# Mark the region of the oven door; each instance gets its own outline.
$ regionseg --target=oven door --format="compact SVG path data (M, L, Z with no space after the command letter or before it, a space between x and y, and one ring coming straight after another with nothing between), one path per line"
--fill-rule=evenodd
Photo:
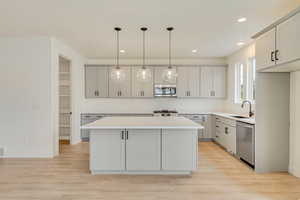
M177 97L176 90L176 86L174 85L155 85L154 94L155 97Z

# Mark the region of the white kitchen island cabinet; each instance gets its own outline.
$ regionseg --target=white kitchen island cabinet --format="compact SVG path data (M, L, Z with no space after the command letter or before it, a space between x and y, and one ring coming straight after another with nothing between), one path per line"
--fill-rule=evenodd
M198 147L198 129L202 129L202 126L190 120L183 117L106 117L92 123L81 127L81 129L90 129L90 171L94 174L190 174L197 169Z

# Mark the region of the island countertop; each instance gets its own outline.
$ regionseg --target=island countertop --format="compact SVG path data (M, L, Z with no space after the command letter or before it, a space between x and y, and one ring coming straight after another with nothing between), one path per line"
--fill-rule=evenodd
M105 117L101 119L93 122L92 123L81 126L81 129L116 129L203 129L204 127L186 118L182 117Z

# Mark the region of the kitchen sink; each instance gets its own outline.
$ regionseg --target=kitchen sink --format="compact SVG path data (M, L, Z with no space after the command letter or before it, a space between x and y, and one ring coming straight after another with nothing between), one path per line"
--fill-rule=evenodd
M242 119L248 119L250 117L246 117L237 115L231 115L231 117Z

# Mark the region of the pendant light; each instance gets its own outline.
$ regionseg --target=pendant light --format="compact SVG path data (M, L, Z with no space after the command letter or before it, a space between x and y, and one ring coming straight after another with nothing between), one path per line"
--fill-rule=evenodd
M152 73L150 69L146 68L145 63L145 33L148 29L146 27L142 27L141 30L143 33L143 64L141 69L138 69L136 76L137 74L137 80L141 82L147 82L151 81L152 77Z
M117 53L116 62L116 66L115 68L111 70L111 76L112 80L119 81L121 81L125 79L125 74L121 68L120 69L119 62L119 56L120 52L119 47L119 33L122 29L119 27L115 27L114 30L116 31L117 43Z
M172 82L176 82L177 72L176 74L176 69L173 68L171 62L171 33L174 29L173 27L169 27L166 29L169 33L169 64L167 69L162 73L162 77L164 81L174 83Z

